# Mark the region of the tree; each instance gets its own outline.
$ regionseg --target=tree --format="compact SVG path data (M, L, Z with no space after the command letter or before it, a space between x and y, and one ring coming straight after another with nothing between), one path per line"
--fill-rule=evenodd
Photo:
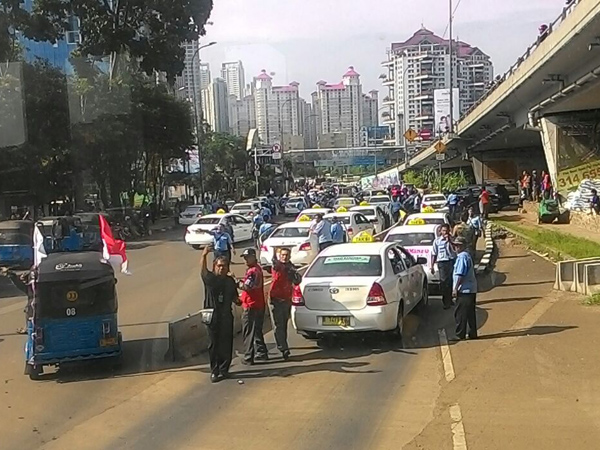
M80 56L95 58L110 57L109 75L111 79L120 72L120 68L127 58L138 63L140 68L150 76L154 71L165 72L170 81L183 70L185 53L181 45L185 42L197 41L200 36L205 34L204 26L214 5L212 0L36 0L34 13L36 17L50 17L56 33L69 31L68 19L73 15L79 19L79 31L83 40L78 49Z

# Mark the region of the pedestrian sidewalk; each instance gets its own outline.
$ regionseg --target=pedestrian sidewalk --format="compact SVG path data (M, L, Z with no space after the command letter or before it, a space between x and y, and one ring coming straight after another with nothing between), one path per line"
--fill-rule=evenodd
M521 225L549 230L571 235L576 237L590 240L600 242L600 233L592 229L578 224L579 220L572 220L572 223L566 224L537 224L538 210L538 203L526 202L521 212L515 210L505 211L501 211L490 218L496 218L500 220L511 222Z

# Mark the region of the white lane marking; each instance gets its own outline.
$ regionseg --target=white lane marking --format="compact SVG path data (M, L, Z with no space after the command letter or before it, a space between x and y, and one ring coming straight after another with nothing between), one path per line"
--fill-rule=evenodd
M467 445L465 432L462 419L462 415L459 404L454 404L450 406L449 411L452 422L451 427L453 443L453 450L467 450Z
M445 329L439 329L438 331L440 343L440 347L444 369L446 382L450 382L453 381L455 377L455 373L454 369L450 350Z

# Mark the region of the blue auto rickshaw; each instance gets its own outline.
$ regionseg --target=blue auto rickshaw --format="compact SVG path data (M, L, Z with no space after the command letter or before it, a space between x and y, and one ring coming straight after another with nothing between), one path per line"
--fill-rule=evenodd
M25 349L26 366L25 371L32 379L38 379L43 372L43 367L49 365L59 366L64 363L91 360L113 358L115 363L119 363L122 352L122 336L118 329L117 311L118 307L115 276L112 266L102 260L98 252L68 252L49 254L39 265L35 276L34 293L27 322L27 339Z
M81 218L77 216L53 216L40 219L36 224L44 237L44 247L47 253L62 252L76 252L84 250L83 224Z
M25 220L8 221L0 222L0 267L8 267L12 269L30 269L33 262L33 222Z

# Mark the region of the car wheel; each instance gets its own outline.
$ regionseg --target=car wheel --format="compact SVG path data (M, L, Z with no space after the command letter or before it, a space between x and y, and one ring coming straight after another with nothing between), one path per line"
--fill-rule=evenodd
M196 244L192 244L192 248L196 250L200 250L201 248L201 246Z
M43 373L43 366L39 365L34 365L26 364L26 370L25 368L26 373L32 381L33 380L40 380Z
M422 292L422 296L417 306L417 307L420 313L424 311L428 308L429 304L429 289L427 281L426 283L425 281Z

